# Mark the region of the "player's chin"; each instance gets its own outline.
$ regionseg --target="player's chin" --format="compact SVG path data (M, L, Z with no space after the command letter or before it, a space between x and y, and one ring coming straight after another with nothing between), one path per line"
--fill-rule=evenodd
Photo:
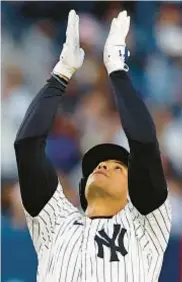
M89 192L87 191L91 192L91 191L93 192L99 190L97 189L102 189L103 191L104 187L107 187L108 185L107 180L103 177L98 177L94 175L88 179L86 187L86 192Z
M100 187L107 186L108 182L108 180L107 176L106 176L102 174L93 174L88 181L88 184L94 187L94 186L96 187Z

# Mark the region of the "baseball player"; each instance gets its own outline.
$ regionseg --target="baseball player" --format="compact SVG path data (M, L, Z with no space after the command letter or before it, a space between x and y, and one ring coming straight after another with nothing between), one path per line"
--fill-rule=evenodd
M62 187L54 170L45 152L46 139L51 128L57 109L61 102L70 79L75 71L81 67L84 59L84 53L79 44L79 18L73 9L69 14L65 43L58 62L54 68L50 78L42 89L31 103L15 140L15 149L23 204L27 221L31 236L38 258L37 282L151 282L158 281L164 254L168 243L171 224L171 213L168 201L168 193L161 163L159 147L156 137L155 126L146 107L133 87L127 73L129 68L126 64L127 51L125 40L129 30L130 20L126 11L121 12L112 22L109 34L104 47L104 63L113 87L115 99L123 127L129 142L130 154L122 147L112 144L100 144L88 151L83 158L82 167L83 177L80 182L80 200L84 213L82 213L68 201L63 192Z

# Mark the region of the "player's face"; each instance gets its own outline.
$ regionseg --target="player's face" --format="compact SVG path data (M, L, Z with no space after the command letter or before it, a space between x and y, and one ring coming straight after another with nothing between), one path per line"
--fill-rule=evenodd
M123 199L127 199L128 185L128 171L127 167L126 167L118 161L114 160L109 160L99 163L99 164L94 170L93 172L88 178L85 190L85 194L87 201L89 197L100 196L109 196L114 199L116 200Z

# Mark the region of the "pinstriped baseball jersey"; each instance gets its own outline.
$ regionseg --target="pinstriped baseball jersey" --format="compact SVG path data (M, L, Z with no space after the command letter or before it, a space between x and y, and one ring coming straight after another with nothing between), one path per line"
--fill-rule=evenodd
M25 211L28 226L38 258L37 282L44 282L122 282L154 282L158 280L163 260L163 256L168 242L171 224L171 213L170 206L167 199L164 204L154 211L146 216L140 214L130 201L124 209L111 218L103 218L91 219L85 216L67 200L63 193L61 185L59 184L56 191L50 200L42 210L39 215L33 218Z

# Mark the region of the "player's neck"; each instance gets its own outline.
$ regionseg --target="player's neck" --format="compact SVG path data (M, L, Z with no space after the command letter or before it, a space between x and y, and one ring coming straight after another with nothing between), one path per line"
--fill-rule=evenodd
M106 201L102 199L102 201L97 200L88 204L87 208L85 212L86 216L90 217L88 218L97 217L104 217L113 216L117 214L120 211L125 208L125 207L127 203L127 199L122 202L116 202Z

